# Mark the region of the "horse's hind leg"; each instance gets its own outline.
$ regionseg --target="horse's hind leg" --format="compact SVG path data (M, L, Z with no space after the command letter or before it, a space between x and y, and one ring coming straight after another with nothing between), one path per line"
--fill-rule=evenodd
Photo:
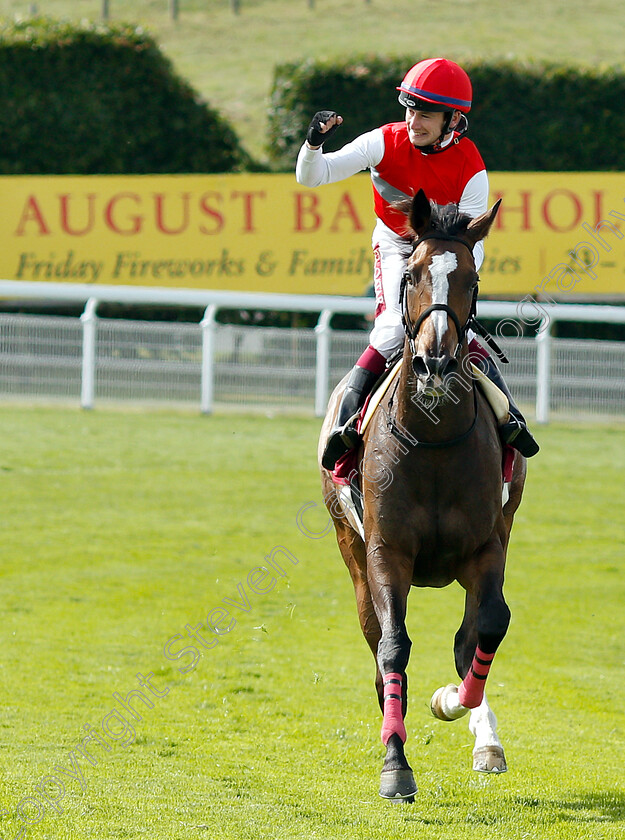
M377 666L377 650L381 635L381 629L373 606L367 578L365 550L361 540L354 533L351 528L345 526L343 530L339 530L338 544L349 571L354 588L361 631L376 661L376 673L375 684L380 706L383 712L383 684L381 675Z
M487 701L485 692L481 704L477 707L471 710L469 725L470 730L476 739L473 750L473 770L480 772L493 773L499 773L507 771L507 765L503 748L497 733L497 720Z
M480 772L500 773L507 770L505 754L497 733L497 720L488 703L485 692L483 692L481 704L471 709L469 728L475 738L473 753L473 770ZM465 617L456 637L455 644L456 666L459 676L465 677L472 666L476 650L480 646L477 619L479 611L477 603L473 595L467 592L465 606Z
M483 576L478 586L467 589L464 619L455 639L455 651L456 669L462 680L461 686L450 685L437 691L432 698L431 707L434 715L444 720L455 720L471 709L470 728L476 739L473 754L473 769L482 772L503 772L507 769L504 752L496 732L496 718L489 706L484 691L485 682L496 651L507 630L510 614L504 599L502 589L503 575L491 573Z
M463 620L454 640L454 653L456 670L461 680L467 674L477 645L477 602L467 591L465 599L465 610ZM441 720L448 721L459 719L469 712L469 708L461 704L458 697L458 686L453 683L438 689L431 698L430 707L433 715Z

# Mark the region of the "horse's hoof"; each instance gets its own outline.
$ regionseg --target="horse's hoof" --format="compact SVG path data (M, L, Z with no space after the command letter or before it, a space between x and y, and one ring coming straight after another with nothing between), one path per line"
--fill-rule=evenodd
M439 688L432 697L430 703L430 708L433 715L439 719L445 721L450 721L458 719L464 716L470 709L461 705L458 699L458 687L452 683L444 687Z
M414 796L417 792L417 788L412 771L408 769L382 771L379 795L384 798L395 801L402 801L410 803L414 802Z
M484 746L473 751L473 770L478 772L489 773L502 773L508 770L504 752L502 748L498 746Z

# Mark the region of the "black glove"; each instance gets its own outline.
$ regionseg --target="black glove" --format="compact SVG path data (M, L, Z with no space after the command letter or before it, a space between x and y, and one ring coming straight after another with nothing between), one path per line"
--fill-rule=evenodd
M306 139L311 146L320 146L338 129L338 124L333 125L330 129L323 133L319 130L321 123L325 124L331 117L337 116L336 112L328 110L324 110L316 113L309 127Z

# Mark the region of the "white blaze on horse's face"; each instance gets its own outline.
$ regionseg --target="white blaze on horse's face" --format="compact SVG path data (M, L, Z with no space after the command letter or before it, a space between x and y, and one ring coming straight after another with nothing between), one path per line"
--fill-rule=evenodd
M458 264L456 254L452 252L446 252L432 257L429 268L432 284L432 304L448 304L449 286L449 274L456 269ZM437 349L439 353L443 338L448 326L448 317L445 311L435 311L431 315L437 338Z

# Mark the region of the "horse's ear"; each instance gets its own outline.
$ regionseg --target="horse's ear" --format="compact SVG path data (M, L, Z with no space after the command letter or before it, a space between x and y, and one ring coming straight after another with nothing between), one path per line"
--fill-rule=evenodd
M502 199L499 199L489 210L477 217L471 220L466 229L466 235L473 245L487 236L498 212Z
M424 192L423 189L419 189L415 196L413 197L409 215L410 227L418 237L427 230L430 225L431 215L431 205Z

